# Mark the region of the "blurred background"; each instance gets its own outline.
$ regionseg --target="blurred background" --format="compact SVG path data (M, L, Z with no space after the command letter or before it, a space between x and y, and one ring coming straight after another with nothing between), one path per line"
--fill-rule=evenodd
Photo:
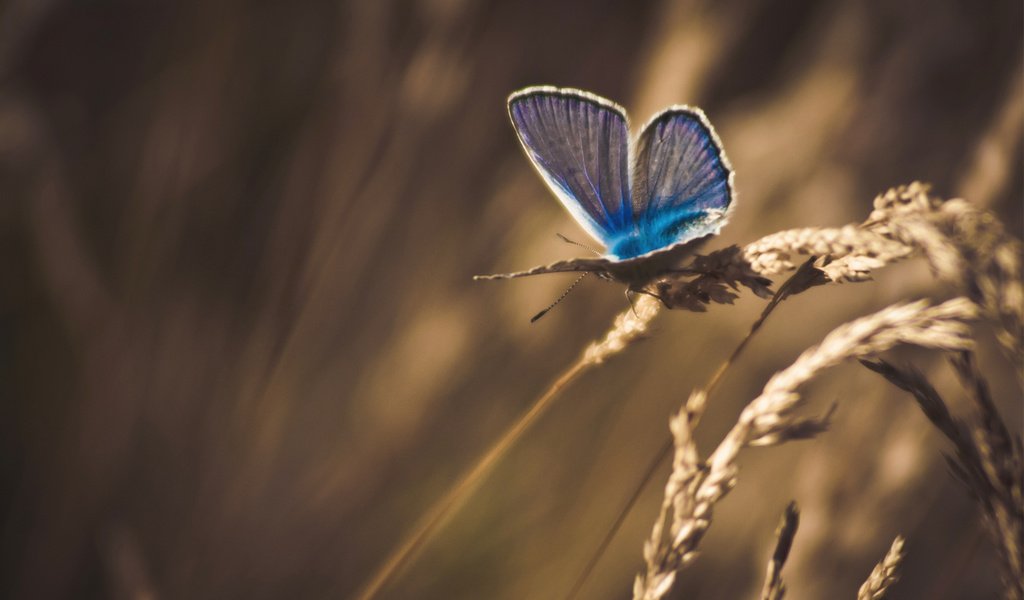
M580 254L554 235L584 238L523 157L504 110L507 94L528 84L582 87L624 104L638 124L669 103L699 104L717 127L737 173L738 201L732 222L710 249L798 226L835 226L865 219L875 193L920 178L945 197L962 196L995 211L1015 235L1021 235L1024 9L1020 1L890 0L388 1L207 2L8 0L0 6L0 476L0 596L12 598L332 598L350 596L423 513L626 306L620 287L589 281L533 326L528 318L562 292L571 275L492 283L471 282L473 274L520 269ZM778 518L790 498L799 501L803 519L786 572L790 599L851 597L898 532L908 537L908 556L895 598L986 598L999 594L996 564L970 500L943 465L944 443L910 399L859 366L847 365L808 388L812 412L839 402L833 429L818 440L744 452L738 487L719 506L700 559L682 575L677 598L750 598L759 590ZM388 598L559 598L566 592L668 433L667 416L732 352L764 304L747 293L733 306L661 315L650 338L575 383L384 595ZM882 272L875 282L818 288L782 304L723 383L697 433L702 450L712 448L770 376L839 324L905 298L949 296L918 259ZM581 595L586 598L627 598L661 497L664 469L638 504ZM982 326L980 359L1008 422L1019 432L1022 406L1012 369ZM895 357L922 365L956 408L968 405L943 357L904 351Z

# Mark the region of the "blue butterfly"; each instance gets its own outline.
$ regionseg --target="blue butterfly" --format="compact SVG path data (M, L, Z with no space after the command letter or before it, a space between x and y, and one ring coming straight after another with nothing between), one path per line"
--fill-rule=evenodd
M554 194L584 230L607 249L604 256L563 261L517 273L482 276L478 279L501 279L557 272L591 272L629 285L628 291L639 291L720 230L727 220L734 191L732 170L715 131L700 108L672 106L653 117L642 130L634 144L630 144L627 113L619 104L582 90L543 86L524 88L508 98L508 112L523 149Z

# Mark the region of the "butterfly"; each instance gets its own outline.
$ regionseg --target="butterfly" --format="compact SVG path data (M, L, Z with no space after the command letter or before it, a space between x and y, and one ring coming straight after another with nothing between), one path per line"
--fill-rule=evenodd
M645 286L673 268L678 262L719 231L727 221L734 192L733 171L715 131L701 109L678 104L659 112L645 125L634 142L630 143L627 113L619 104L579 89L536 86L517 91L508 98L508 112L524 151L548 186L580 226L607 250L602 256L561 261L520 272L479 276L474 279L504 279L559 272L590 272L628 285L627 292L644 292Z

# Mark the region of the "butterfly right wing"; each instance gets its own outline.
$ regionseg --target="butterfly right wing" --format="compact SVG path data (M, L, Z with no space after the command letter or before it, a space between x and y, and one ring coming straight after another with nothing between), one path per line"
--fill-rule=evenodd
M677 106L668 109L655 116L643 130L637 142L633 179L634 185L633 196L634 212L639 228L649 245L662 247L718 231L725 222L734 194L732 169L724 153L718 136L702 111L694 107Z
M563 205L580 225L595 239L605 245L632 226L633 215L629 187L628 152L628 126L625 111L615 103L577 89L546 87L525 88L511 95L508 101L509 114L520 141L529 158Z

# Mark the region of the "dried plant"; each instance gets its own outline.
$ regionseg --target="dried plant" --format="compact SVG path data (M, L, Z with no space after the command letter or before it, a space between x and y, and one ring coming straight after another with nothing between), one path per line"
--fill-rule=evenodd
M943 305L972 319L978 307L998 326L999 340L1012 356L1020 356L1021 311L1020 244L1005 234L995 218L961 200L945 201L930 194L930 186L916 182L889 190L875 198L874 209L864 223L836 228L803 228L771 234L742 248L733 246L696 258L685 268L668 275L656 284L655 294L667 307L703 312L710 303L732 304L742 286L765 298L771 294L769 277L795 269L796 256L810 256L798 273L781 288L758 323L784 298L826 283L860 282L869 280L875 270L916 255L924 255L934 270L978 305L963 300ZM789 419L788 408L764 411L779 422L764 421L750 431L762 430L747 440L727 438L713 456L724 456L723 465L731 462L729 455L744 445L763 445L812 436L824 429L828 419ZM676 446L676 482L668 486L680 489L697 478L695 449L687 442L705 408L710 389L693 391L684 410L671 422ZM785 407L789 400L784 390L792 390L834 359L826 352L815 355L822 363L815 366L809 357L806 371L786 370L793 381L773 380L759 402ZM649 565L649 585L638 578L637 590L669 589L673 580ZM695 528L685 529L676 521L672 530L685 532L699 542L702 519ZM937 339L905 339L907 343L943 348ZM970 344L965 329L957 328L958 343ZM650 540L660 539L664 525L656 525ZM645 556L650 558L652 544L645 545ZM680 552L681 564L687 562L687 551ZM894 324L903 319L896 310ZM673 493L666 492L666 508ZM778 390L768 394L774 382Z
M904 541L901 536L897 536L883 559L874 568L865 582L858 591L858 600L881 600L886 597L889 588L899 580L899 571L904 555L903 551Z
M639 296L630 309L621 313L615 318L613 326L601 341L595 342L588 346L581 361L584 365L588 366L600 364L612 356L621 352L630 344L646 335L649 324L656 317L660 310L660 304L650 296Z
M779 287L753 324L747 334L736 347L731 355L719 366L703 389L695 390L687 402L686 407L691 427L696 427L707 406L707 398L718 385L728 368L733 365L773 311L784 300L811 287L825 283L820 275L821 271L813 266L816 261L812 258L807 261L788 279ZM629 513L639 499L642 491L650 481L657 469L672 452L675 446L674 441L671 437L654 458L640 479L633 494L620 511L618 516L606 533L577 579L568 595L567 600L577 597L587 579ZM767 285L763 290L767 293Z
M781 571L788 557L799 523L799 511L795 502L790 502L785 511L776 532L776 545L771 559L768 564L765 583L761 595L761 600L782 600L785 595L786 588L781 576Z
M760 596L761 600L781 600L785 597L786 587L781 576L781 571L789 555L799 524L799 512L795 502L790 502L785 511L776 532L776 546L767 568L765 583ZM901 536L897 536L882 561L875 566L868 578L858 591L858 600L882 600L891 586L899 580L898 571L902 561L904 541Z
M1008 598L1017 599L1024 597L1024 572L1021 559L1021 544L1024 539L1024 458L1020 438L1010 433L996 410L987 386L970 353L964 351L953 359L953 365L972 398L976 412L967 422L953 417L945 401L923 374L913 367L900 368L884 361L861 361L865 366L880 374L897 387L911 393L926 416L953 445L955 454L946 456L947 463L956 479L961 482L976 502L987 532L998 550L1002 567L1002 577Z
M1022 346L1022 325L1024 321L1024 287L1021 280L1021 243L1005 233L1003 226L995 216L961 199L942 201L930 195L928 187L921 183L888 191L876 199L874 210L869 218L869 224L888 237L920 249L925 254L933 271L944 280L954 285L981 307L985 316L997 325L997 339L1018 366L1024 365Z
M802 400L797 389L824 370L846 360L872 356L890 349L898 344L910 344L926 348L948 350L967 350L974 346L967 322L977 317L977 308L969 299L958 298L933 307L925 301L895 305L837 328L818 345L804 352L793 365L773 376L760 395L744 408L737 423L706 461L700 461L692 433L690 415L685 407L671 419L670 425L675 441L675 455L661 510L644 548L646 571L636 577L633 598L648 600L664 597L673 586L677 571L694 561L700 541L710 526L714 504L735 486L737 471L736 459L741 448L754 445L773 445L816 435L827 426L828 418L802 418L794 415Z
M648 570L637 578L634 594L637 598L661 598L673 586L676 570L691 562L711 520L712 506L735 484L735 457L744 446L777 444L814 435L826 428L828 419L799 419L791 415L801 400L795 390L824 369L846 359L876 354L900 343L967 352L974 345L965 321L983 315L996 324L998 340L1016 364L1022 365L1021 325L1024 320L1024 295L1020 275L1020 243L1008 236L994 217L962 200L944 201L931 195L927 185L915 183L895 188L877 197L870 217L857 227L796 229L769 235L743 248L731 247L694 260L689 270L659 283L658 294L669 307L701 311L708 303L731 303L741 285L763 296L767 289L764 277L794 269L793 256L816 256L814 275L800 278L793 284L792 294L826 282L855 282L869 280L874 270L918 254L925 256L934 273L967 296L928 310L923 303L895 306L836 330L819 346L804 353L793 366L775 375L762 392L742 413L740 420L706 462L699 462L691 431L706 404L707 391L696 390L670 424L677 449L661 513L643 550ZM987 388L972 361L965 358L957 361L958 374L973 391L985 424L972 435L954 428L941 400L921 404L951 439L971 440L973 450L965 456L978 458L967 467L953 463L981 501L989 528L1000 546L1007 582L1022 582L1020 541L1022 537L1020 442L1012 439L995 412ZM900 539L862 589L861 597L883 597L899 561ZM1020 597L1019 583L1007 584L1015 599Z
M584 352L434 508L378 572L361 597L370 598L429 537L566 385L586 369L600 364L642 337L662 306L702 312L710 303L731 304L742 287L771 300L751 334L778 303L788 297L827 283L868 281L875 270L920 254L943 279L958 286L965 296L933 307L926 301L895 305L836 329L818 346L808 350L790 367L772 376L761 394L745 408L736 424L707 460L700 460L691 433L702 415L713 384L693 392L681 410L670 421L674 449L673 470L666 487L661 512L644 547L646 570L635 579L634 597L645 599L663 598L673 586L677 571L694 560L700 541L710 525L714 504L735 486L737 456L742 447L775 444L812 437L826 429L832 411L817 419L793 415L802 401L797 389L822 371L847 359L872 357L899 344L965 352L974 346L967 322L982 314L998 324L1000 340L1011 355L1020 355L1021 296L1019 243L1007 237L993 217L959 200L944 201L929 194L928 186L915 183L888 191L876 198L873 212L864 223L836 228L802 228L775 233L742 247L734 246L696 257L686 266L663 276L648 295L641 295L631 308L621 313L608 333ZM891 581L900 556L895 543L880 575L874 574L864 589L880 598ZM794 275L772 295L769 277L797 269L796 257L808 257ZM764 593L779 599L784 591L778 571L770 570ZM717 383L722 369L711 380Z
M719 367L702 390L697 390L690 398L686 406L691 428L696 426L705 410L708 396L720 383L725 372L738 358L769 316L780 303L791 295L821 283L817 270L813 266L813 260L808 260L777 290L743 339L730 355ZM640 479L631 497L621 509L618 516L595 549L586 565L578 577L566 598L570 600L577 597L590 574L637 501L658 468L672 452L675 445L671 437L654 458Z

